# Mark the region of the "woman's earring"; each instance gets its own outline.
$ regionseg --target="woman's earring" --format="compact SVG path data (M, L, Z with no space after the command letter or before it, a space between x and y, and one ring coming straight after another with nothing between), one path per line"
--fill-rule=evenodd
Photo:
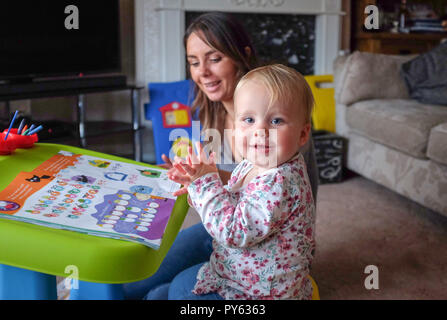
M244 49L247 57L250 57L251 55L251 48L248 46L247 45Z

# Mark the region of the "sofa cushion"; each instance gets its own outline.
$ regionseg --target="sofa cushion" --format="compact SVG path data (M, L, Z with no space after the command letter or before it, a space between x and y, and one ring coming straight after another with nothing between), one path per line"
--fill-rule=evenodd
M447 123L443 123L431 129L428 145L427 154L429 158L442 164L447 165Z
M373 99L405 99L409 98L406 86L400 75L400 70L402 63L406 62L415 56L405 56L378 54L357 51L352 54L346 62L345 74L342 75L342 84L339 90L339 98L341 103L348 105L362 100Z
M421 104L414 100L406 99L375 99L356 103L347 108L346 115L346 121L350 128L372 140L419 158L427 158L426 153L430 131L434 127L443 122L447 122L447 108L441 108L435 105Z

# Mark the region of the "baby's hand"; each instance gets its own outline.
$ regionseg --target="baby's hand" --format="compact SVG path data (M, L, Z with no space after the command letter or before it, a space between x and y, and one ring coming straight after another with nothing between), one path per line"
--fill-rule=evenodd
M193 147L189 147L188 152L189 152L187 157L186 162L181 162L174 164L177 169L190 177L191 182L209 173L219 173L215 163L215 155L214 151L208 158L206 155L200 142L196 142L196 146L198 153L197 157L192 148Z
M174 197L182 194L187 193L187 188L191 182L204 175L209 173L214 172L218 173L214 158L215 158L215 153L212 153L208 159L199 141L196 145L198 152L198 156L196 156L191 147L188 150L188 154L186 161L182 159L177 157L174 159L174 163L172 163L172 168L167 171L168 178L174 181L183 185L184 187L173 193Z
M190 178L181 167L180 168L178 164L181 162L176 159L173 164L172 168L167 171L167 175L169 179L175 182L180 184L185 185L189 184L191 182Z

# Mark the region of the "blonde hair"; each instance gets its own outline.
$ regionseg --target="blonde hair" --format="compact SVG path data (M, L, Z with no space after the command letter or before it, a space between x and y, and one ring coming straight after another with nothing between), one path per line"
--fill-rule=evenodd
M295 106L304 113L304 118L306 123L310 123L311 121L312 110L314 105L314 98L311 90L308 84L302 75L296 70L281 64L273 64L256 68L248 72L241 78L236 87L234 95L236 95L243 85L249 81L254 80L259 81L267 89L270 94L270 99L269 106L278 101L284 105Z

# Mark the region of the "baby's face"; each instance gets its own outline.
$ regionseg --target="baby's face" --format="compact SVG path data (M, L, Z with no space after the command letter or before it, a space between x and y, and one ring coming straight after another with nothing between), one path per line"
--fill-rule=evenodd
M269 108L270 96L268 90L258 82L251 80L244 84L237 92L234 98L235 112L235 140L237 152L244 158L250 161L255 165L264 169L272 168L278 166L291 159L298 151L301 146L305 144L309 136L310 126L304 119L303 114L296 107L283 105L276 101Z

